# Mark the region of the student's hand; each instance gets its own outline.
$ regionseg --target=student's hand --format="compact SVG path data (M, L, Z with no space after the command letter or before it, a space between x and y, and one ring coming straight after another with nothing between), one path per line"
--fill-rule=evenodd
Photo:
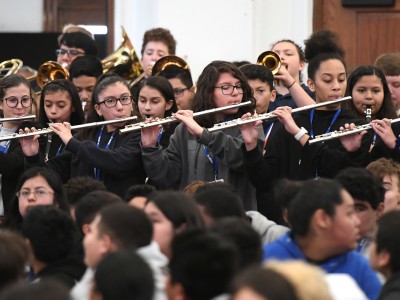
M291 87L291 86L295 81L295 80L291 75L284 65L282 65L279 70L274 76L274 79L278 81L280 86L281 85L282 85L287 88Z
M50 123L49 126L54 132L54 133L58 135L65 145L72 139L71 127L70 123L66 122L62 123Z
M185 125L188 129L188 132L192 135L198 138L200 138L202 134L204 129L193 119L193 111L189 110L178 110L174 115L175 118L185 124Z
M342 144L346 151L350 152L354 152L358 150L361 146L363 136L368 132L365 130L361 132L343 136L339 138ZM340 127L340 131L346 130L350 130L356 128L356 126L354 123L348 124L347 122L344 127Z
M34 135L36 136L31 136L19 139L20 144L23 152L25 156L33 156L38 154L39 152L39 143L38 138L39 140L40 135ZM32 127L33 128L26 128L23 130L19 130L19 134L28 133L37 131L36 128Z
M285 106L281 106L283 107L278 107L276 110L272 111L272 114L277 116L279 121L284 125L286 131L290 134L294 136L295 135L300 131L300 129L295 122L292 116L291 110L292 111L291 107Z
M257 146L257 141L259 137L260 133L259 129L262 123L261 119L257 121L240 125L240 128L243 140L245 144L246 150L249 151L253 149ZM247 113L243 115L241 119L244 120L248 119L252 117L251 113ZM254 114L253 117L257 117L257 114Z
M155 147L157 145L159 133L160 133L160 129L163 125L154 125L156 126L145 127L141 129L141 138L142 146L145 148ZM143 122L148 123L159 121L159 118L155 118L153 119L147 119Z
M382 140L389 149L394 149L396 144L396 137L391 127L391 122L389 119L385 118L381 120L374 120L370 123L372 128L375 132Z

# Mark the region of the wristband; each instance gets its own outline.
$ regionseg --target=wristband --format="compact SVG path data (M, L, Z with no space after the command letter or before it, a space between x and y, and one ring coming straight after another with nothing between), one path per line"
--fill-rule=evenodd
M294 79L293 83L288 86L287 89L290 89L296 82Z
M301 141L300 140L304 135L308 133L308 131L303 127L302 126L300 130L294 137L297 141Z

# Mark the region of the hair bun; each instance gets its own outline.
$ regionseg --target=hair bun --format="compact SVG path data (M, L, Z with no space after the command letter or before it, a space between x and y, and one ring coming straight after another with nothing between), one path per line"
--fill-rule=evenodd
M335 53L339 55L344 58L345 53L344 49L340 45L339 37L336 33L329 30L323 30L313 33L309 39L304 40L305 48L305 55L306 61L309 61L316 56L323 53Z

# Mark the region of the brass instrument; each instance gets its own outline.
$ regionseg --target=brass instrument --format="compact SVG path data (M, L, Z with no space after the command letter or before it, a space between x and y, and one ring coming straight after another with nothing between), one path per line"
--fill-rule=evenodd
M131 79L140 76L144 71L133 46L124 28L122 26L122 41L118 49L111 54L106 57L101 61L103 68L103 73L113 72L127 79Z
M67 68L60 64L54 61L48 61L44 63L38 68L37 76L32 77L28 79L30 80L37 78L36 79L39 88L41 89L45 86L44 85L51 81L58 79L68 79L69 77L69 72Z
M177 56L173 55L167 55L157 60L152 69L152 76L158 75L161 72L167 68L171 66L174 66L190 71L189 65L181 58Z
M271 112L270 113L266 113L254 116L247 119L242 119L240 118L216 124L212 127L207 130L210 132L212 132L229 128L255 122L259 120L270 120L275 119L278 117ZM312 109L339 103L353 98L350 96L334 100L301 107L292 110L292 114L298 112Z
M6 77L6 76L17 73L17 72L23 65L23 64L22 60L18 59L10 59L12 60L7 60L0 63L0 78Z
M39 135L45 135L50 134L54 132L53 129L49 128L44 128L46 129L40 129L36 131L27 133L16 133L8 135L0 136L0 141L5 141L15 139L24 138ZM85 128L96 127L111 124L130 121L138 118L136 116L132 116L130 117L124 118L111 120L96 122L89 123L71 126L70 130L75 130Z
M0 118L0 123L7 122L19 121L28 120L32 120L36 118L36 116L34 115L29 115L25 116L18 117L4 118Z
M125 126L125 128L120 129L120 133L124 133L132 131L140 130L144 128L151 127L155 126L170 123L176 122L180 121L173 116L165 118L150 123L142 122L130 125ZM192 117L195 117L203 115L210 114L239 107L251 105L251 101L248 101L241 103L227 106L223 107L215 108L199 112L194 113Z
M257 64L265 67L271 71L274 76L279 70L281 66L282 65L280 56L275 52L273 51L265 51L258 56L257 60Z
M365 130L373 129L370 123L367 124L359 125L352 129L347 129L339 131L335 131L315 136L313 139L309 139L309 144L310 144L327 141L349 135L361 132ZM395 118L397 119L391 119L391 124L395 123L400 122L400 118Z

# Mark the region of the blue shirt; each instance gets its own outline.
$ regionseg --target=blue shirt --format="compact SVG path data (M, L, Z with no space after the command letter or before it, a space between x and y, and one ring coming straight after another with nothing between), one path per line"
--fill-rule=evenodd
M370 266L368 261L361 255L355 251L350 251L341 255L335 256L318 265L320 267L327 273L343 273L351 275L359 286L367 296L370 299L377 299L381 289L381 284L375 271ZM283 236L275 241L264 246L263 248L264 256L264 260L267 261L271 259L286 260L291 260L295 259L300 260L307 261L307 259L301 251L294 239L292 239L290 231Z

